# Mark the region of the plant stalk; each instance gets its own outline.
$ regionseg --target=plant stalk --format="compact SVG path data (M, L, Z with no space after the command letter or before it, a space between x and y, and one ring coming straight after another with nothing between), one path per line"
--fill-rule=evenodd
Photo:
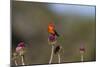
M58 52L58 62L60 65L60 54Z
M82 52L81 54L81 62L85 61L84 60L84 57Z
M16 59L15 62L16 67L18 65Z
M54 50L54 46L52 44L51 56L49 62L50 65L51 63L53 58Z
M24 60L24 55L21 56L22 64L23 65L25 65Z

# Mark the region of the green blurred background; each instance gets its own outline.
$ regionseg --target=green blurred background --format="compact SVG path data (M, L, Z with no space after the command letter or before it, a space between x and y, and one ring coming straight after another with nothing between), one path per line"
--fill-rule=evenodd
M48 64L50 57L51 51L51 47L48 43L48 30L47 32L48 25L51 21L52 22L55 24L57 32L64 38L58 38L58 40L57 44L61 45L64 51L64 53L61 53L61 63L72 62L76 62L80 61L80 52L79 50L81 42L83 42L85 47L84 60L85 61L95 61L96 59L96 29L95 12L95 6L78 5L64 4L48 3L32 2L14 1L12 3L12 19L11 26L12 32L11 30L12 39L11 44L12 42L11 49L11 54L15 51L15 47L16 49L18 43L22 40L25 42L26 49L25 58L25 63L26 65L35 64ZM57 63L58 60L56 55L55 55L52 63ZM12 64L14 64L14 61L11 61ZM20 65L21 63L18 59L19 63Z

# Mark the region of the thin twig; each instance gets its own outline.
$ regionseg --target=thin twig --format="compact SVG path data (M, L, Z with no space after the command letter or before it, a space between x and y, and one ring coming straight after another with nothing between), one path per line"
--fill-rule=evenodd
M49 62L50 65L51 63L53 58L54 50L54 46L52 44L51 56Z

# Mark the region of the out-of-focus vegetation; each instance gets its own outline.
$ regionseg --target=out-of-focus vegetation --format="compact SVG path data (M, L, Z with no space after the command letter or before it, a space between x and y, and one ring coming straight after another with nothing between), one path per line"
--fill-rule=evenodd
M55 4L42 3L30 2L25 2L15 1L13 2L12 3L12 23L11 21L12 29L12 46L11 51L12 49L12 54L14 52L16 47L18 43L22 40L26 43L26 51L27 49L25 56L25 63L26 65L35 64L48 64L50 57L51 50L51 46L48 43L48 34L47 27L50 22L54 22L56 27L57 32L62 36L63 36L62 41L61 41L59 37L58 40L57 44L61 45L64 51L65 52L61 54L61 62L75 62L80 61L80 53L79 49L80 47L80 43L83 42L85 47L84 60L85 61L94 61L96 57L96 29L95 12L95 8L94 6L85 6L85 8L83 9L87 8L87 12L85 13L83 12L82 14L81 10L83 10L82 6L83 8L84 6L80 5L73 5L73 7L72 8L62 7L65 6L67 6L67 4L62 4L64 6L61 7L59 7L59 9L58 14L56 9L54 9L54 7L56 8L57 6L58 5L62 5L60 4L58 4L55 6L51 6ZM57 63L57 56L54 56L53 63ZM61 12L60 14L60 10L62 10L65 12ZM74 9L76 11L74 11L70 9ZM77 8L79 9L75 9L74 6ZM92 8L94 11L94 12L92 12ZM88 7L89 7L90 10L88 10ZM13 64L14 64L13 60L12 63ZM20 61L19 64L21 64ZM79 7L76 6L81 6ZM69 6L71 6L70 4ZM89 16L88 14L89 12Z

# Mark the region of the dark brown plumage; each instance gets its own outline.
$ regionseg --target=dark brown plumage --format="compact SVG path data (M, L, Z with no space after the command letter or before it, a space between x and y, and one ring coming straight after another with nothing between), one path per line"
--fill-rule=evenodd
M60 50L60 46L59 45L55 47L54 52L56 55Z

